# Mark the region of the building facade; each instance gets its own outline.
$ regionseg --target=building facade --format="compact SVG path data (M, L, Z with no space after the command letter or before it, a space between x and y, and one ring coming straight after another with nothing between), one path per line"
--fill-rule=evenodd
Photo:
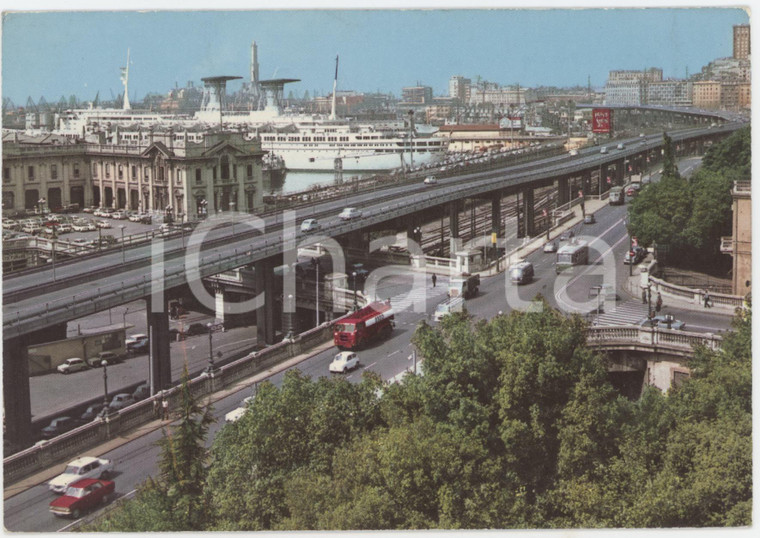
M402 88L402 99L400 105L414 105L418 106L430 104L433 98L432 93L432 88L428 86L417 86L413 87L408 87Z
M721 83L718 81L709 81L697 81L693 83L693 88L692 101L694 107L704 109L716 109L720 108L721 100Z
M733 25L733 58L738 59L748 59L751 53L750 44L750 25L747 24L743 25Z
M205 216L211 212L228 211L255 212L263 207L262 158L264 154L259 139L239 132L175 132L170 129L158 132L137 127L132 131L125 129L112 133L107 137L102 133L98 142L41 143L7 136L3 138L3 211L14 212L37 209L42 199L51 210L77 203L80 207L93 206L166 213L189 219Z
M662 82L662 69L653 67L643 71L631 70L616 70L610 71L607 82L605 86L605 96L604 103L610 105L632 105L637 106L645 103L647 98L647 88L649 84L654 83Z

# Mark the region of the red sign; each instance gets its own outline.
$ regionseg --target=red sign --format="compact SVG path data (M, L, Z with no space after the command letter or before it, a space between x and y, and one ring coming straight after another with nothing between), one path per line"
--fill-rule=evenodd
M592 110L592 131L595 133L610 133L612 129L612 111L608 108L596 108Z

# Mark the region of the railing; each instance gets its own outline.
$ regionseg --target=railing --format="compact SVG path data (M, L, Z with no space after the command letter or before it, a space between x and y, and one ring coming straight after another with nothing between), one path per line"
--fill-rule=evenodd
M700 305L703 300L703 290L690 288L669 283L664 280L649 276L649 280L654 285L656 290L664 295L684 299L696 305ZM713 306L717 305L732 308L739 308L744 306L744 298L741 296L735 296L729 294L710 292L710 300Z
M749 194L751 191L751 180L738 180L734 181L733 192L735 194Z
M4 480L7 485L98 445L103 442L123 434L132 429L155 419L153 401L162 398L160 393L111 414L106 420L98 419L40 445L31 447L10 456L4 460ZM328 341L332 338L332 325L342 318L338 318L303 333L291 341L283 341L257 352L251 353L242 358L221 367L212 376L203 373L189 381L191 394L195 397L201 397L222 389L240 380L265 370L289 358L295 357L303 350ZM180 388L176 386L163 392L163 396L168 400L170 411L180 408ZM363 295L357 296L366 303Z
M654 328L643 328L635 326L605 326L603 327L589 327L586 332L588 344L593 347L617 345L643 345L649 347L665 347L687 351L692 350L695 346L702 345L714 350L720 349L722 341L720 336L707 333L692 333L678 330Z

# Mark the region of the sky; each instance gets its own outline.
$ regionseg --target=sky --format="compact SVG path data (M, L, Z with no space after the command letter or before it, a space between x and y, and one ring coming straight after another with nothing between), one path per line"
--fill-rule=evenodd
M711 60L732 55L732 25L750 22L746 11L725 6L669 9L466 9L443 1L403 5L445 7L449 9L420 9L350 10L337 8L361 4L343 3L317 4L326 9L254 10L210 8L236 7L236 3L184 2L185 6L207 8L193 11L117 11L77 11L77 1L65 4L73 11L23 11L37 8L29 1L6 7L2 23L2 95L23 106L29 97L55 102L73 94L84 100L108 99L123 92L119 74L130 49L130 100L141 99L149 92L161 93L207 76L232 75L249 79L251 41L257 42L261 78L298 78L302 81L285 87L296 95L331 93L336 54L340 56L338 89L368 92L378 91L400 95L402 86L430 85L435 95L445 95L451 75L530 87L586 85L589 76L593 87L602 88L610 70L662 67L665 77L682 77L697 72ZM278 6L313 6L308 3L279 2ZM484 2L478 6L504 6L504 2ZM138 0L129 4L131 10L142 7ZM240 82L227 86L233 92Z

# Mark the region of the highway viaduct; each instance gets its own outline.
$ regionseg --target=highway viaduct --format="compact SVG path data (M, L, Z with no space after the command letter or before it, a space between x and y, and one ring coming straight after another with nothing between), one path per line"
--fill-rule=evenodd
M441 181L433 187L424 185L393 187L322 202L304 212L294 211L261 219L247 216L214 229L212 219L200 233L196 230L187 246L176 238L130 249L129 263L124 262L124 253L114 252L92 260L72 260L59 266L56 280L48 267L4 280L3 340L4 396L7 437L26 447L31 441L31 420L28 377L27 345L64 338L66 322L135 300L146 299L151 351L151 377L155 391L171 386L169 367L168 300L188 289L201 286L202 279L245 266L254 267L255 288L265 294L254 310L260 342L275 343L274 268L296 262L297 248L334 240L334 247L369 250L368 232L387 230L389 226L405 226L410 237L423 221L449 214L450 252L456 252L460 246L458 214L464 199L490 200L492 228L497 233L502 223L500 198L520 193L523 199L521 234L535 236L534 189L555 186L559 205L592 192L603 193L614 184L621 184L626 173L640 173L661 159L662 136L655 135L624 141L624 148L601 153L598 147L581 150L577 156L563 155L500 169L461 175ZM707 145L730 134L742 125L737 123L708 128L700 128L670 133L678 155L700 154ZM318 217L324 224L321 235L302 235L295 224L306 217ZM345 206L361 207L363 214L359 219L341 221L334 216ZM294 278L283 285L283 294L296 294ZM200 244L204 231L208 242ZM596 185L591 182L592 174L597 176ZM195 259L187 253L195 248Z

